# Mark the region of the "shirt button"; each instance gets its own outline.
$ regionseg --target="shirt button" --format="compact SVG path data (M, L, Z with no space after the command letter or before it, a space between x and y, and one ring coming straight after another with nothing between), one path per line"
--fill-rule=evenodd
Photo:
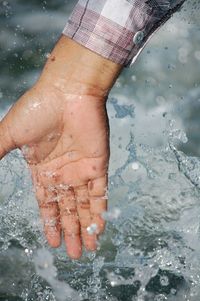
M135 35L133 39L134 44L138 45L139 44L141 43L144 38L144 32L142 31L138 31Z

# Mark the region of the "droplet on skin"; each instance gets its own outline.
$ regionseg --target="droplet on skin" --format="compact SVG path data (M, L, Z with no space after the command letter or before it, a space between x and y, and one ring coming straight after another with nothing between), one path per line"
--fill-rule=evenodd
M21 148L22 151L24 155L27 155L29 151L29 147L27 145L23 145Z
M97 233L98 232L98 228L96 224L92 223L94 224L91 224L88 228L87 226L87 231L89 235L92 235Z
M62 184L62 183L58 185L57 184L56 188L62 190L67 190L71 187L70 186L66 184Z
M44 225L47 226L51 227L55 227L57 223L57 219L56 218L52 218L50 219L44 219Z
M39 106L40 108L41 103L37 101L36 101L34 102L33 102L29 104L27 110L26 108L26 113L30 113L30 111L37 109Z
M47 136L48 137L48 141L49 141L60 138L61 134L59 133L52 133Z
M35 102L32 104L32 108L34 108L34 109L40 106L42 104L39 102Z

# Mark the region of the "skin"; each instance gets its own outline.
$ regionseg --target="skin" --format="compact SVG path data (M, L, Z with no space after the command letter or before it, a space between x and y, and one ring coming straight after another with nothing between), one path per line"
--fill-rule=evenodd
M101 215L107 209L107 177L109 157L109 132L108 121L105 104L109 92L120 72L122 67L98 55L64 36L62 36L56 45L43 69L42 73L36 84L17 101L0 123L0 158L4 157L10 150L17 148L21 149L30 169L44 227L45 234L49 245L56 248L60 245L63 232L64 239L68 255L73 259L81 258L83 244L88 251L96 251L98 235L104 231L105 223ZM88 233L87 229L92 224L98 225L95 233Z

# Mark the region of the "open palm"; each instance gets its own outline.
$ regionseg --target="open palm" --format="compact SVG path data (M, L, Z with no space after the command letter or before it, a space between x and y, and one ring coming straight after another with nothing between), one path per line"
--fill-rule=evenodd
M43 89L37 85L21 97L19 101L14 105L0 124L1 142L1 157L10 150L17 147L22 149L31 171L37 199L44 224L45 233L49 244L53 247L59 247L61 240L61 230L63 230L68 254L72 259L81 257L82 241L87 250L95 250L97 236L104 230L104 221L101 216L106 209L106 202L107 172L109 156L109 135L107 117L105 106L105 100L97 97L67 94L54 88Z

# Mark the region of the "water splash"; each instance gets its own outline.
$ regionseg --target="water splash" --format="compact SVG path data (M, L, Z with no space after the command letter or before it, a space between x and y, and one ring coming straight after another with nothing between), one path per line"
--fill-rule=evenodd
M100 240L98 253L84 254L81 262L74 262L67 260L64 248L50 252L42 235L42 229L39 221L37 208L31 186L31 182L22 157L18 152L14 152L1 162L1 205L0 216L1 220L0 253L9 262L7 266L12 266L11 260L13 252L24 254L26 259L23 263L28 272L20 290L13 290L13 294L23 300L74 300L107 300L111 301L122 300L138 301L157 300L173 300L175 295L177 300L195 300L199 289L199 256L200 252L199 233L199 180L198 176L199 166L197 158L188 157L178 150L178 141L186 142L185 135L173 122L167 123L165 134L169 141L161 147L156 149L140 142L136 132L126 130L128 124L133 122L132 116L127 114L120 118L116 117L116 105L111 102L108 106L110 114L114 114L115 118L111 119L111 132L113 126L120 129L118 137L113 137L111 142L115 147L114 155L123 154L122 161L111 159L110 188L110 207L108 212L103 214L108 224L106 234ZM117 148L115 143L120 135L123 148ZM14 274L11 282L16 283L18 277ZM91 232L96 231L91 224ZM119 111L123 104L118 104ZM21 269L19 264L16 269Z
M70 287L67 283L59 281L57 278L57 270L53 263L53 256L49 251L44 249L39 249L41 250L37 250L37 254L35 256L34 261L37 274L47 281L51 286L54 292L57 299L57 300L62 301L68 300L71 301L77 301L81 300L81 298L77 292Z

